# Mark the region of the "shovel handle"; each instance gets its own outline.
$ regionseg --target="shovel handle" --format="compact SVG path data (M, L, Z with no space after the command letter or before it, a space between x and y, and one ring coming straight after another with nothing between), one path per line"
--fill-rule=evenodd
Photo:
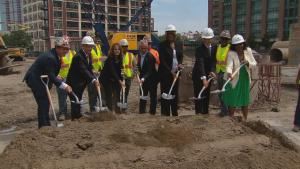
M241 64L234 72L233 71L232 78L236 76L237 72L238 73L242 66L246 65L246 63ZM232 79L230 77L225 83L222 88L222 91L225 91L225 88L227 85Z
M180 73L182 70L178 70L180 71L177 71L176 75L173 81L170 89L168 95L171 95L171 93L176 82L178 78Z

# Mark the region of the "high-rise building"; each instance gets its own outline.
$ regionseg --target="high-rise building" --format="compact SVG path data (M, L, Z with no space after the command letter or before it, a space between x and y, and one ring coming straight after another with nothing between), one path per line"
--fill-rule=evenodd
M221 32L222 30L227 29L231 31L233 35L234 34L238 33L243 35L247 38L252 37L255 41L260 41L264 38L268 37L270 41L281 40L287 40L289 37L289 30L290 24L300 21L300 5L299 0L208 0L208 25L214 29L217 34Z
M0 0L0 31L11 31L15 30L18 26L19 25L21 25L23 20L22 19L22 4L21 0Z
M94 13L92 13L93 6L90 0L55 0L51 1L43 0L23 0L24 22L30 28L27 32L34 38L34 50L41 51L49 50L50 46L53 46L53 38L63 35L68 35L71 39L71 47L79 47L82 36L84 36L87 31L92 29L92 18L105 24L105 33L116 31L125 27L128 22L142 6L145 2L145 0L95 0ZM134 22L129 29L131 31L149 31L151 27L151 9L149 8L144 11L138 18L137 22Z

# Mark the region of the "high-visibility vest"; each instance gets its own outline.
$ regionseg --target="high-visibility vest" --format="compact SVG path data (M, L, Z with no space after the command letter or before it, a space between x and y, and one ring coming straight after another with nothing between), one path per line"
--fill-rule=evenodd
M156 61L156 64L159 65L160 63L159 54L157 50L156 52L156 50L152 48L149 50L150 52L154 57Z
M70 50L66 55L62 57L61 61L61 65L60 70L58 75L63 78L66 79L70 68L71 64L73 58L76 53L75 51Z
M129 78L133 77L133 67L134 55L132 53L128 52L127 52L123 58L123 63L124 73L125 77Z
M226 70L226 61L228 52L230 48L230 44L226 45L228 46L222 47L220 46L222 45L218 45L216 56L217 63L216 64L216 71L217 73L221 72L225 72Z
M101 59L102 55L101 46L98 44L96 44L94 48L93 48L91 52L92 60L92 66L94 71L98 72L102 70L103 66L103 61Z

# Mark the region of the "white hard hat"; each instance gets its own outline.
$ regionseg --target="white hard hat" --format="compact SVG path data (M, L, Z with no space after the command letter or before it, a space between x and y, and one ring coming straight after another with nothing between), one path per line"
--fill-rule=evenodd
M63 47L70 48L69 39L69 37L64 35L64 36L56 38L55 41L55 46Z
M176 27L173 25L171 24L167 26L165 30L167 32L176 32Z
M128 41L125 39L121 39L119 42L120 46L128 46Z
M237 34L233 36L232 39L232 44L234 45L242 43L246 42L245 41L242 35Z
M201 33L201 38L208 39L210 39L214 37L214 34L212 29L210 28L205 28Z
M81 44L90 45L95 45L93 38L90 36L85 36L82 40Z

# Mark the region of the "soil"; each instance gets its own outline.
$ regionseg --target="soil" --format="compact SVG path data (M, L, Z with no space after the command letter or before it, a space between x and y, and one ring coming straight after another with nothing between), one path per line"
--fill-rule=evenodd
M63 128L47 127L38 130L36 120L36 104L30 91L21 81L24 73L33 60L27 59L22 67L15 68L15 73L5 76L0 76L0 117L0 128L17 125L17 130L21 133L16 136L0 156L0 169L59 169L69 169L130 168L148 169L153 168L171 169L184 168L212 168L216 169L223 168L237 169L262 168L275 169L284 168L291 169L300 168L300 159L299 148L291 143L283 136L259 121L241 122L227 118L217 118L214 114L195 116L189 105L184 106L179 111L182 116L178 117L165 117L137 114L138 100L138 89L137 85L132 86L128 114L115 115L110 112L96 115L92 120L84 122L65 120ZM283 94L282 104L286 107L292 107L296 97L295 90L289 88ZM51 90L53 97L57 97L54 89Z

